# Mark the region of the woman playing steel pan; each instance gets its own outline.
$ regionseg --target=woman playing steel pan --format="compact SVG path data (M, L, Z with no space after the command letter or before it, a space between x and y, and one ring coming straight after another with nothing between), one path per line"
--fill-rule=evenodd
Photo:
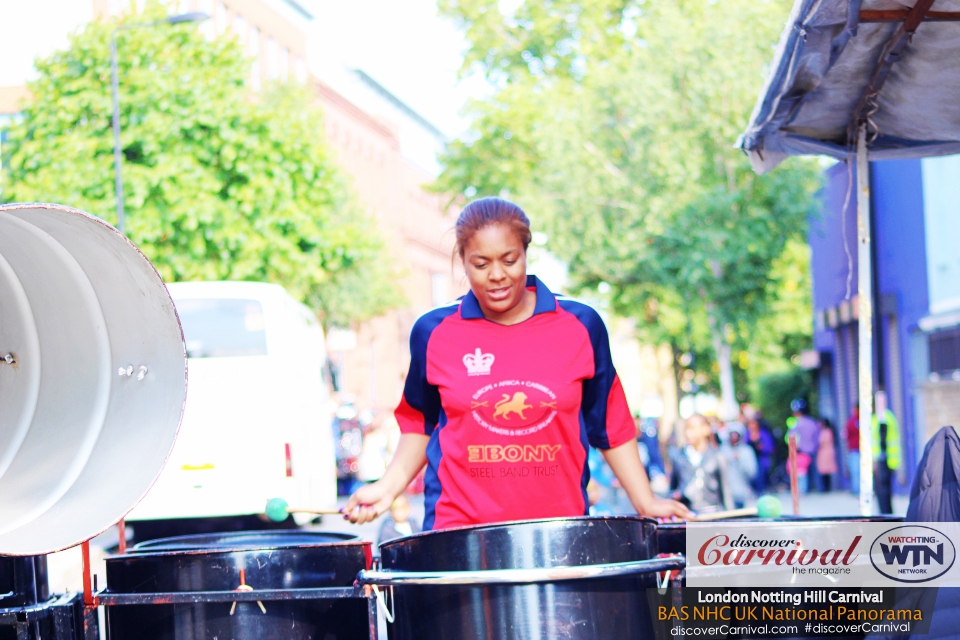
M411 364L397 415L402 434L396 453L382 479L355 492L344 509L345 517L356 523L370 522L384 512L426 463L424 530L526 519L577 516L587 514L587 447L599 448L639 514L662 518L687 517L691 514L680 502L655 498L638 454L635 429L618 376L612 364L607 330L597 312L587 305L553 294L537 278L526 274L526 252L531 236L528 218L516 204L494 197L470 202L456 222L456 250L462 261L472 290L456 302L429 312L417 320L411 333Z

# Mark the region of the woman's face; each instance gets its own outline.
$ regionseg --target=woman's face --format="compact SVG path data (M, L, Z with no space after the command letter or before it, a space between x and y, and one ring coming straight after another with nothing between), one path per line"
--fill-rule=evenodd
M472 290L487 318L495 319L516 308L523 300L526 281L526 253L518 233L508 226L500 224L492 224L484 227L475 233L465 245L463 256L464 268Z

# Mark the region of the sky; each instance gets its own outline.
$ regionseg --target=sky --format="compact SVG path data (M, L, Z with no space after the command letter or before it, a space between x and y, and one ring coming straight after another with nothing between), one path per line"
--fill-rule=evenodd
M92 3L80 0L29 0L0 0L0 86L15 86L24 84L25 80L34 77L33 60L38 54L47 55L56 49L67 47L67 34L79 25L92 20Z
M321 60L329 62L337 58L346 66L362 68L392 92L447 134L454 135L461 132L467 123L457 114L468 97L483 95L488 87L480 77L470 77L459 83L457 75L467 43L452 21L438 17L435 0L315 0L302 3L315 13L316 51Z
M309 63L319 74L346 67L363 69L392 92L450 136L459 135L467 124L458 113L468 96L481 96L487 89L485 82L476 76L459 83L457 76L466 44L462 35L452 22L437 16L435 0L297 0L316 17L309 25ZM66 46L68 33L93 18L90 0L0 0L0 86L21 85L34 76L33 59ZM270 5L283 0L267 0Z

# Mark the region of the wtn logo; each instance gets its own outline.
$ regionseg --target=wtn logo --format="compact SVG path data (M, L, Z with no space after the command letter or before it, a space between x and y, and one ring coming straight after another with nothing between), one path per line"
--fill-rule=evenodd
M895 564L905 565L913 555L912 567L918 567L921 563L928 566L932 560L941 566L944 561L944 543L937 544L935 552L929 544L911 544L902 546L895 544L890 546L880 543L880 547L886 564ZM936 538L928 538L929 542L936 542ZM890 539L891 543L895 539Z
M951 540L940 532L929 527L914 525L907 525L888 530L876 539L871 547L870 559L877 571L892 579L902 582L925 582L941 576L948 571L953 564L956 557L956 550ZM882 556L882 563L878 563L878 556Z

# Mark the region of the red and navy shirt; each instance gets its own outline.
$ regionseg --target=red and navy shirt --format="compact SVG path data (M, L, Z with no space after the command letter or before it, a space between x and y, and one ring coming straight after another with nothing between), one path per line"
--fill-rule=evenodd
M588 446L611 449L635 438L635 429L620 382L612 363L607 331L598 313L588 305L555 295L534 276L528 276L527 287L536 291L534 316L510 327L486 320L472 291L455 303L431 311L417 319L411 334L411 364L397 418L402 432L428 435L424 530L525 519L583 515L587 513Z

